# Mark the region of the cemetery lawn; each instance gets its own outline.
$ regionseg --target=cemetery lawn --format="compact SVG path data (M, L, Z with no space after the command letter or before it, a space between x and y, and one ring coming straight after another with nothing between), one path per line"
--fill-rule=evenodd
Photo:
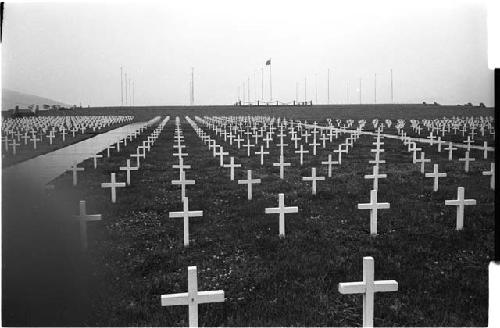
M99 187L102 182L109 182L111 172L117 172L117 181L125 181L125 173L118 170L139 144L136 140L111 157L99 160L98 168L94 170L92 159L83 162L84 174L79 174L77 187L72 187L71 173L66 173L54 181L55 187L42 207L59 203L65 210L64 238L68 241L68 251L88 265L81 273L84 277L78 283L86 288L84 298L72 300L75 306L81 303L90 308L80 325L103 326L186 326L188 322L187 306L160 307L160 295L187 292L187 266L197 266L199 291L224 289L226 302L199 305L199 324L205 326L360 326L362 321L362 297L358 295L341 295L338 291L338 282L362 281L362 257L375 257L375 280L395 279L400 284L397 292L375 294L374 326L487 326L488 313L488 262L493 256L494 234L494 192L489 189L489 178L480 174L489 167L490 160L474 162L468 175L463 170L463 162L447 162L447 156L425 146L426 156L448 173L448 177L439 181L439 192L432 193L432 179L424 178L401 142L386 138L381 169L389 178L379 180L379 202L390 202L390 210L379 210L378 237L369 235L369 211L357 210L357 204L368 202L372 181L362 177L371 173L371 136L362 136L339 166L334 166L333 177L319 182L317 196L311 196L311 185L300 178L311 175L311 167L317 167L318 175L326 176L326 167L320 164L344 138L339 137L327 150L318 150L318 156L305 156L302 168L289 138L285 158L293 166L285 169L285 180L279 180L279 169L271 165L278 160L279 148L273 144L262 168L255 154L249 159L244 148L230 147L218 139L243 168L236 170L235 181L229 181L229 169L219 167L219 160L197 136L183 116L255 114L278 115L324 122L325 118L380 118L428 118L424 106L391 108L376 105L373 113L364 108L323 108L287 111L283 109L267 111L256 109L243 110L206 108L133 110L136 116L170 115L170 120L137 172L132 172L132 186L117 189L117 204L110 203L110 190ZM203 217L190 219L190 247L183 247L183 219L170 219L167 213L181 210L180 188L171 184L180 174L171 166L178 163L173 145L175 115L180 115L188 156L184 161L193 167L186 171L186 178L196 180L196 185L187 187L190 210L203 210ZM88 224L89 251L81 256L78 250L78 223L69 223L81 199L87 201L88 214L102 213L103 221ZM466 198L476 198L478 205L465 207L464 231L455 231L456 207L443 205L446 199L456 199L457 186L465 187ZM278 193L285 193L285 206L299 206L299 213L286 215L285 239L278 238L278 215L264 214L265 208L278 206ZM246 178L246 169L252 169L254 178L262 178L262 184L254 185L253 200L248 202L246 185L238 185L236 180ZM434 107L432 117L453 116L451 108L443 108L443 113ZM479 115L474 111L453 107L455 115ZM151 132L151 128L141 135L140 143ZM463 157L463 149L454 153L454 158ZM481 152L476 151L471 153L479 160ZM432 165L427 164L426 171L430 173ZM61 318L60 324L69 324Z

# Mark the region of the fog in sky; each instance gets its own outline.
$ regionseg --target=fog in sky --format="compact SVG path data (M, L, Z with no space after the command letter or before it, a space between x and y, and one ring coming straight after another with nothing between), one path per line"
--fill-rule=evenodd
M377 74L377 103L390 102L390 68L394 69L394 102L403 103L437 102L447 104L480 103L493 104L493 72L488 70L486 4L479 1L268 1L199 1L140 2L38 3L5 3L2 57L2 87L61 101L69 104L120 105L120 65L134 82L135 105L189 105L189 90L192 66L195 78L195 104L231 104L243 96L243 82L247 99L247 84L250 77L250 100L260 99L262 90L262 68L264 68L264 99L269 100L269 68L264 62L271 57L273 99L285 102L294 101L298 82L299 100L304 100L304 85L306 80L308 100L316 101L316 88L319 103L327 103L327 69L331 69L330 88L330 103L359 103L359 79L362 79L362 103L374 103L374 74Z

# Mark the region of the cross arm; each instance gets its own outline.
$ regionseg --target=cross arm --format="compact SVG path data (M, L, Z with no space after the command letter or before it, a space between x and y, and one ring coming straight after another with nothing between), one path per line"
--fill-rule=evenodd
M215 291L204 291L198 292L197 302L200 304L203 303L224 302L225 298L224 297L224 291L222 290L217 290Z
M362 282L350 282L346 283L339 283L338 286L338 291L342 294L360 294L365 293L366 289L366 285Z
M398 282L394 280L380 280L374 282L374 291L377 292L390 292L397 291L398 289Z
M185 305L189 304L188 303L188 294L186 291L185 293L181 293L165 295L161 295L161 305L164 306Z

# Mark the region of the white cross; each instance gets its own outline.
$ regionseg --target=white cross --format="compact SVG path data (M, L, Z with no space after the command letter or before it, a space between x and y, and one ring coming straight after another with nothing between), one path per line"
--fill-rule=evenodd
M256 155L260 155L260 162L261 166L264 165L264 155L268 155L269 153L270 152L266 152L264 151L264 147L262 144L260 147L260 152L258 151L255 152Z
M195 184L195 180L186 180L185 177L185 171L182 170L180 173L180 179L178 180L173 180L172 179L171 184L176 185L180 185L181 187L181 200L185 199L185 191L186 185L193 185Z
M102 158L103 156L96 153L96 154L93 155L92 158L93 156L94 167L96 170L97 166L97 158Z
M116 188L122 187L126 187L126 183L120 182L116 182L116 178L115 173L111 173L111 182L109 183L101 183L101 187L104 188L111 188L111 199L112 203L115 203L116 201Z
M198 327L198 304L220 302L224 302L224 290L208 291L198 291L197 280L197 270L196 266L188 266L188 292L184 293L161 295L161 306L188 305L189 313L189 327Z
M247 184L247 188L248 200L252 200L252 185L261 183L261 179L252 179L252 170L248 170L247 173L247 179L245 180L238 180L238 184Z
M179 160L179 164L176 164L172 165L172 168L178 168L179 170L179 177L181 177L181 172L182 172L186 169L191 169L191 166L189 165L184 165L184 162L182 157L180 157Z
M338 162L340 166L341 163L341 155L343 152L347 153L347 151L342 149L342 145L338 145L338 150L333 150L334 153L338 153Z
M24 139L24 145L27 145L27 143L30 138L27 133L27 131L22 138Z
M439 173L438 170L438 164L434 164L434 169L433 173L425 173L425 177L434 178L434 182L433 191L436 192L438 191L438 179L442 177L447 177L447 174L445 173Z
M447 148L444 149L449 151L448 156L448 160L450 160L450 162L453 158L452 156L453 150L457 150L458 149L453 147L453 143L451 142L449 142Z
M322 141L322 148L324 149L326 146L326 142L328 139L328 137L323 133L319 139Z
M433 144L433 140L434 142L435 136L434 137L433 132L431 132L429 136L428 135L427 139L430 139L430 143L431 147Z
M277 208L266 208L265 211L266 214L274 214L278 213L279 215L279 236L284 238L285 234L285 214L292 213L298 213L298 207L285 207L284 200L284 194L280 192L279 197L279 204Z
M371 190L370 195L370 203L368 203L358 204L358 209L369 209L370 211L370 231L371 235L376 235L377 233L377 213L379 209L389 209L391 204L387 203L378 203L377 196L377 190Z
M322 181L326 179L325 177L316 176L316 169L314 166L312 169L312 176L310 177L303 177L302 180L305 181L312 181L312 194L315 195L316 195L317 180L318 181Z
M467 140L462 141L465 143L467 143L467 151L470 151L470 144L472 143L472 139L471 141L470 136L468 136Z
M464 187L458 187L458 195L456 200L445 200L445 205L457 206L457 217L456 230L463 230L464 212L464 207L467 205L476 205L476 200L472 199L464 199L464 194L465 192Z
M469 172L470 162L475 160L474 158L470 158L469 155L469 151L466 151L465 154L465 158L459 158L459 161L464 161L465 163L465 172Z
M373 327L374 305L374 294L377 292L393 292L398 290L398 282L394 280L384 280L374 281L374 261L373 257L363 257L363 281L361 282L339 283L338 289L341 294L363 294L363 327Z
M13 153L14 157L17 153L17 146L20 146L21 144L16 142L16 140L14 139L10 140L13 142L9 145L12 146Z
M33 146L36 151L37 148L37 141L41 141L41 139L38 139L34 133L33 136L31 140L29 140L33 142Z
M483 171L482 174L483 175L487 176L491 176L490 181L490 188L493 190L495 190L495 163L491 163L491 166L490 171Z
M415 160L415 163L421 163L421 173L424 174L425 172L425 163L432 161L429 159L425 159L425 152L421 152L421 154L420 159Z
M316 156L317 145L318 146L321 144L317 143L316 139L316 135L314 135L313 142L310 144L308 145L313 147L313 156Z
M55 139L55 134L54 136L53 131L50 131L49 135L46 137L49 138L49 144L52 145L53 141L54 137Z
M251 144L249 139L247 139L247 144L242 145L247 148L247 156L250 157L250 149L251 147L255 147L255 145Z
M114 149L116 147L112 145L109 145L107 148L107 156L109 159L110 155L110 149Z
M483 152L483 159L487 159L488 153L488 142L486 141L484 141Z
M225 152L223 151L223 147L221 146L219 151L215 154L219 155L220 162L220 166L223 167L224 165L224 157L225 155L229 155L229 152Z
M328 177L331 177L332 175L332 165L335 164L339 164L339 162L337 161L332 161L332 156L330 153L328 156L328 160L326 161L322 161L321 164L326 165L328 165Z
M274 140L273 139L271 136L271 133L269 132L266 133L266 138L265 138L262 140L266 142L266 149L269 149L269 142Z
M233 181L234 181L234 168L237 167L241 167L241 164L234 164L234 157L231 156L230 159L230 164L224 164L224 167L229 167L230 169L230 180Z
M300 165L303 165L303 154L308 153L310 152L308 151L303 149L303 145L300 145L300 150L297 150L294 152L300 154Z
M445 142L441 140L441 137L438 137L436 142L438 146L438 152L441 152L441 145Z
M236 137L235 139L236 143L237 141L238 149L240 149L240 143L245 140L241 138L239 134L238 135L237 139Z
M373 179L373 190L378 190L378 179L381 178L387 178L387 174L379 174L379 167L378 165L374 165L372 171L373 173L370 175L365 175L364 178L367 179Z
M284 156L282 155L280 155L280 161L277 163L273 163L273 166L279 166L280 168L280 179L284 179L284 167L289 166L291 166L291 163L285 163L284 160Z
M176 153L173 153L173 156L179 156L177 157L182 158L182 156L188 156L188 153L184 153L182 152L182 148L179 148Z
M131 167L130 164L130 159L127 159L127 163L125 167L120 167L119 170L124 171L126 171L127 181L126 179L126 184L129 185L131 184L130 179L130 171L136 171L140 168L138 167Z
M184 246L188 246L189 244L189 218L192 217L200 217L203 215L203 211L189 211L189 202L188 197L184 197L183 200L183 211L181 212L169 212L169 217L172 218L183 218L184 220Z
M384 160L380 160L380 153L376 152L378 153L375 153L375 159L373 160L369 160L370 165L371 164L374 164L378 166L379 164L383 164L387 162Z
M81 200L79 206L79 215L73 216L80 221L80 236L82 248L84 250L88 249L87 234L87 222L92 221L98 221L102 219L102 217L100 214L92 215L88 215L86 212L86 202L83 200Z
M84 168L81 168L77 167L77 162L74 162L72 166L71 166L69 171L72 171L73 182L73 186L76 186L77 184L77 172L80 171L84 171Z

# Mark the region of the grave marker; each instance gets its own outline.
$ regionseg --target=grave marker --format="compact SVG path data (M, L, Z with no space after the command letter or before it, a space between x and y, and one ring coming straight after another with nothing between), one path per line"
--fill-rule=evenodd
M359 282L339 283L338 289L341 294L363 294L363 327L373 327L374 305L374 294L377 292L393 292L398 290L398 282L394 280L384 280L374 281L374 261L373 257L363 257L363 281Z
M265 211L266 214L279 214L279 235L282 239L285 235L285 214L294 213L298 213L298 207L285 207L284 200L284 194L280 192L279 197L279 204L277 208L266 208Z
M189 202L188 197L184 197L183 200L183 211L181 212L169 212L169 217L172 218L183 218L184 220L184 246L189 246L189 218L192 217L200 217L203 215L203 211L189 211Z
M476 200L472 199L464 199L464 194L465 192L464 187L458 187L457 199L455 200L445 200L445 205L453 206L457 206L457 217L456 230L463 230L464 212L465 206L474 205L476 205Z
M188 292L184 293L161 295L161 306L188 305L189 312L189 327L198 327L198 304L220 302L224 302L224 290L208 291L198 291L197 280L197 266L188 266Z

